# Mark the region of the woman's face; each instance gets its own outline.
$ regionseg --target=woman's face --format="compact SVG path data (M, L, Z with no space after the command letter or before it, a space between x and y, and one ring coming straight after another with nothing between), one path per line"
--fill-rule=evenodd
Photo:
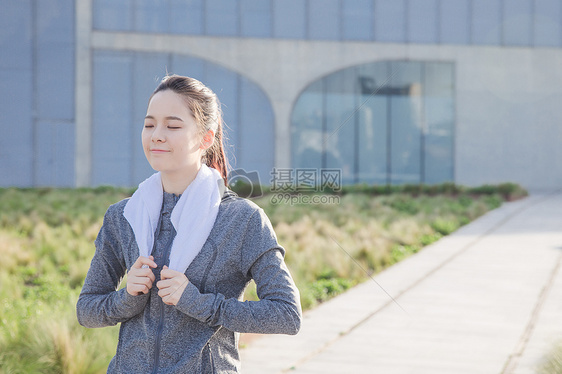
M146 158L154 170L166 173L186 173L195 172L199 169L202 151L200 137L197 124L183 97L170 90L165 90L157 93L153 96L149 103L142 133L142 143Z

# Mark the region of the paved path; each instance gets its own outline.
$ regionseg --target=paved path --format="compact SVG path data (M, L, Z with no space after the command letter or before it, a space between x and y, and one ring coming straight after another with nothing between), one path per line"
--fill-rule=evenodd
M241 350L244 374L292 373L304 374L321 373L433 373L459 374L464 373L536 373L536 366L555 341L562 339L562 192L542 195L535 195L520 201L508 203L435 243L357 287L305 314L301 331L297 336L272 335L259 338Z

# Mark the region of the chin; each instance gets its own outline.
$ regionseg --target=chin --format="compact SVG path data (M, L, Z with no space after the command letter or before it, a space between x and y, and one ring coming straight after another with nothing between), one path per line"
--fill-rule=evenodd
M158 172L164 172L169 168L165 166L167 165L162 165L162 163L158 162L154 162L150 163L150 165L152 168L154 170Z

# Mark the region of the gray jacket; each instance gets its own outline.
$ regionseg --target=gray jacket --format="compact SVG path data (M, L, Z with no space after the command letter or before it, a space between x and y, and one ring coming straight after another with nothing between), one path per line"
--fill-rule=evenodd
M185 272L189 282L176 306L165 305L157 294L158 290L155 284L147 295L130 296L124 288L117 290L122 278L140 255L132 229L123 215L126 199L109 207L104 218L104 222L96 241L96 250L77 304L77 316L80 324L91 328L109 326L121 323L117 351L108 368L110 373L237 373L241 368L238 351L238 336L240 332L296 334L299 330L302 315L298 291L284 262L284 250L278 243L270 222L263 210L249 200L240 198L227 188L222 199L214 227L202 249ZM245 287L251 279L255 280L259 302L240 301Z

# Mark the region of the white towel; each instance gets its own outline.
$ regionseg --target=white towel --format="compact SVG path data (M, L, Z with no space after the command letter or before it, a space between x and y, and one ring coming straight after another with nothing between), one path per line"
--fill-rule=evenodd
M197 176L184 191L173 210L171 216L171 221L176 231L176 236L171 247L169 268L184 273L192 261L201 250L209 235L214 225L224 190L224 182L219 172L214 169L202 164ZM125 205L124 216L132 227L139 250L139 255L147 257L151 254L155 235L162 206L163 190L160 173L158 172L142 182L137 190Z

